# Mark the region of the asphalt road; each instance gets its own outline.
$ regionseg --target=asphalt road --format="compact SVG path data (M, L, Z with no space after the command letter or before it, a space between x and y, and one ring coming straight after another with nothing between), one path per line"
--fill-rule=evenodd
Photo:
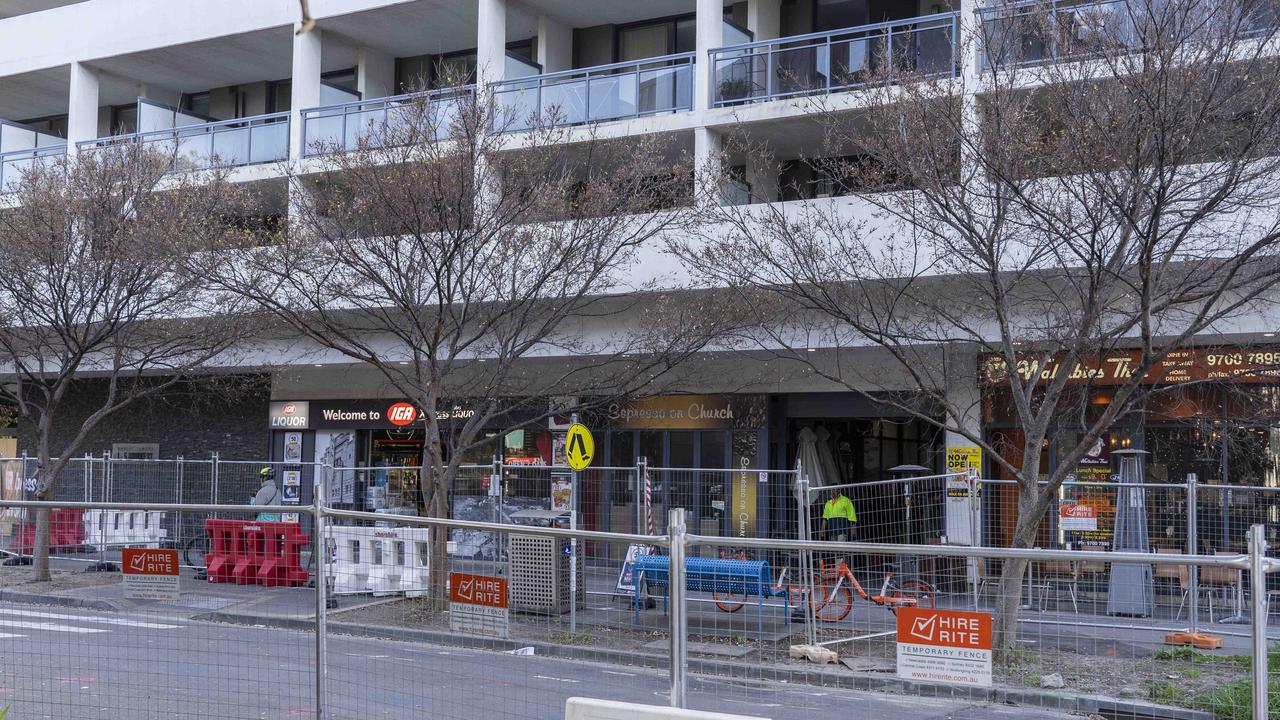
M114 614L70 609L5 605L0 606L0 705L12 706L6 720L28 720L32 718L136 720L155 718L314 718L314 636L303 632L202 623L173 618ZM659 705L667 704L666 674L649 670L332 635L328 644L327 718L361 720L376 718L543 719L563 717L565 699L577 695ZM943 699L907 697L771 683L742 683L691 677L689 700L694 708L785 720L824 717L891 718L895 720L975 720L995 718L1042 720L1071 717L1063 713Z

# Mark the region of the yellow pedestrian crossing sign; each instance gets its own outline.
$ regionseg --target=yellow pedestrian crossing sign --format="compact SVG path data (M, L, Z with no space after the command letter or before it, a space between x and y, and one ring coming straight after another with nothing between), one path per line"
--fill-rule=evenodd
M581 471L587 468L592 462L595 450L593 437L588 429L580 423L575 423L569 428L566 439L566 456L569 466L576 471Z

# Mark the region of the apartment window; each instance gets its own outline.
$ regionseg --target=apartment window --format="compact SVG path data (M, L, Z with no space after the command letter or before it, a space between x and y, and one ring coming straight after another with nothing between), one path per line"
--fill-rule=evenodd
M863 25L869 22L869 10L867 0L816 0L814 8L814 31L821 31L838 29Z
M676 53L694 51L696 47L696 21L694 15L688 15L619 26L617 33L617 62L630 61Z
M268 112L286 112L291 110L291 80L281 80L269 83L268 90Z
M181 105L182 109L186 112L204 117L210 117L210 92L206 91L197 93L188 93L183 95Z
M137 131L138 112L136 103L114 106L110 109L110 129L112 134L130 134Z
M62 138L66 138L68 123L68 116L66 114L19 121L24 125L44 134L51 135Z
M358 89L357 68L351 68L342 70L329 72L321 74L322 82L332 87L346 90L355 93Z

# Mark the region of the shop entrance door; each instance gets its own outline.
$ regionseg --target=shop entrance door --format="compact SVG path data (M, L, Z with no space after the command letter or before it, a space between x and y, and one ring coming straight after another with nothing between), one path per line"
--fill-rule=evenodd
M417 429L402 430L381 430L372 432L370 446L370 464L372 471L372 479L368 492L368 504L371 510L386 509L421 514L423 509L420 488L420 476L424 442L424 431Z

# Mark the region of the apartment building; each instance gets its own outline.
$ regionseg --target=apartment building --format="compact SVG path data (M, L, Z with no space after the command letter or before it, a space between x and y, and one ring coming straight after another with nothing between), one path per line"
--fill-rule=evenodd
M299 6L295 0L82 0L0 0L0 192L12 187L31 164L119 141L177 144L182 170L206 167L216 158L235 167L235 179L277 188L281 214L288 208L284 163L305 163L322 143L353 144L361 128L384 117L411 87L437 88L444 103L460 80L489 92L496 103L524 113L556 107L562 122L617 138L658 133L702 159L717 151L727 133L746 127L783 159L810 156L817 145L809 107L792 99L824 95L853 106L886 45L913 70L958 78L975 77L980 63L997 61L959 43L965 26L989 20L975 0L647 0L311 0L316 29L298 35ZM806 427L824 437L843 483L884 479L897 465L916 464L941 470L946 446L969 444L797 368L780 367L774 376L750 389L710 383L685 396L659 397L616 408L597 438L610 465L632 465L637 455L666 468L786 468L794 463L799 433ZM165 457L234 450L243 457L284 457L287 437L308 461L338 452L359 465L412 465L422 454L422 435L369 412L404 399L389 395L375 375L342 359L276 359L292 368L272 374L269 392L210 409L213 424L198 416L174 419L171 409L138 410L99 432L92 451L126 450ZM863 212L851 189L810 163L784 163L775 173L744 164L739 187L726 190L727 202L820 201ZM696 475L681 476L688 487L665 487L664 501L685 504L708 529L725 525L726 488ZM601 507L586 514L590 529L632 530L634 490L621 480L587 493ZM551 428L505 439L503 453L518 462L550 463ZM789 490L781 485L753 493L757 527L786 522ZM1024 45L1010 63L1053 61L1053 47ZM1015 430L994 410L973 420L991 434ZM1280 456L1266 440L1253 453L1259 461ZM1205 417L1221 417L1223 401L1205 399ZM942 518L927 518L924 535L940 536ZM672 269L673 258L654 257L655 273ZM976 399L983 391L973 383L954 389ZM1181 429L1168 427L1168 443L1177 444Z

